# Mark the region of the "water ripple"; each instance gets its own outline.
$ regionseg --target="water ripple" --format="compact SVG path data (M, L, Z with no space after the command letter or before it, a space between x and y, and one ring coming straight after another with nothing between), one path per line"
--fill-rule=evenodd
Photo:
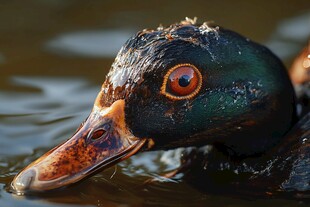
M119 29L117 30L111 30L95 31L81 31L63 34L62 34L46 43L45 47L48 51L64 56L71 56L94 57L107 57L105 58L115 57L115 56L121 47L129 37L135 33L131 30L125 29Z

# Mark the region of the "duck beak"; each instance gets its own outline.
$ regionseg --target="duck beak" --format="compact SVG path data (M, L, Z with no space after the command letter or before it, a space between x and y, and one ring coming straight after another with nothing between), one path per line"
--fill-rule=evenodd
M65 142L51 150L22 170L14 179L11 184L12 190L18 194L23 194L29 191L44 191L62 187L76 182L96 172L107 168L131 156L141 149L146 142L146 139L141 139L134 136L132 134L125 124L124 108L125 104L125 100L117 100L109 107L101 107L97 100L90 115L73 136Z

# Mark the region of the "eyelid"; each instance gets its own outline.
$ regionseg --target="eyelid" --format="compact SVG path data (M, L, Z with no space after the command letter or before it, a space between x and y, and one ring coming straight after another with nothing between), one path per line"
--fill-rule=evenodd
M176 65L170 69L168 71L164 77L163 83L161 88L160 93L164 95L168 98L172 100L179 100L190 99L194 97L194 96L198 94L202 86L202 76L200 72L197 67L193 65L188 63L183 63L185 64L180 64ZM177 96L167 92L167 86L168 80L172 72L181 67L190 67L195 71L198 76L198 84L196 88L193 92L188 95L182 96Z

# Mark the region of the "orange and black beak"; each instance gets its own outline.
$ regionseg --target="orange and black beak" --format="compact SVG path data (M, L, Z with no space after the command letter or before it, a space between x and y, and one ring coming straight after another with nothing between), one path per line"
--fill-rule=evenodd
M28 166L17 175L12 182L11 186L15 192L21 194L30 191L43 191L62 187L76 182L98 171L106 168L129 157L137 152L146 143L146 139L141 139L134 136L127 127L125 123L125 116L124 112L125 100L117 100L109 107L101 107L97 100L90 115L84 123L70 139L51 150Z

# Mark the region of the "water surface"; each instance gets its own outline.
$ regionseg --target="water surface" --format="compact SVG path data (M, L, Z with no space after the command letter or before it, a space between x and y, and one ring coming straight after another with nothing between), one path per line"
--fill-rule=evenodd
M182 180L163 179L160 175L179 166L179 157L184 149L165 152L151 152L140 154L74 186L64 189L42 194L27 196L17 196L6 191L6 187L18 172L49 149L68 138L88 115L97 94L116 53L127 38L138 30L157 27L161 22L164 26L188 17L198 16L200 20L214 20L219 24L239 32L258 42L265 44L281 57L287 66L305 43L310 35L310 5L308 0L263 2L259 1L210 1L164 1L148 2L140 0L134 2L124 1L71 1L31 0L21 4L18 0L0 2L0 207L37 206L43 207L62 206L178 206L293 206L298 205L305 206L304 202L294 198L261 199L209 194L201 192ZM161 181L146 185L145 180L155 177Z

